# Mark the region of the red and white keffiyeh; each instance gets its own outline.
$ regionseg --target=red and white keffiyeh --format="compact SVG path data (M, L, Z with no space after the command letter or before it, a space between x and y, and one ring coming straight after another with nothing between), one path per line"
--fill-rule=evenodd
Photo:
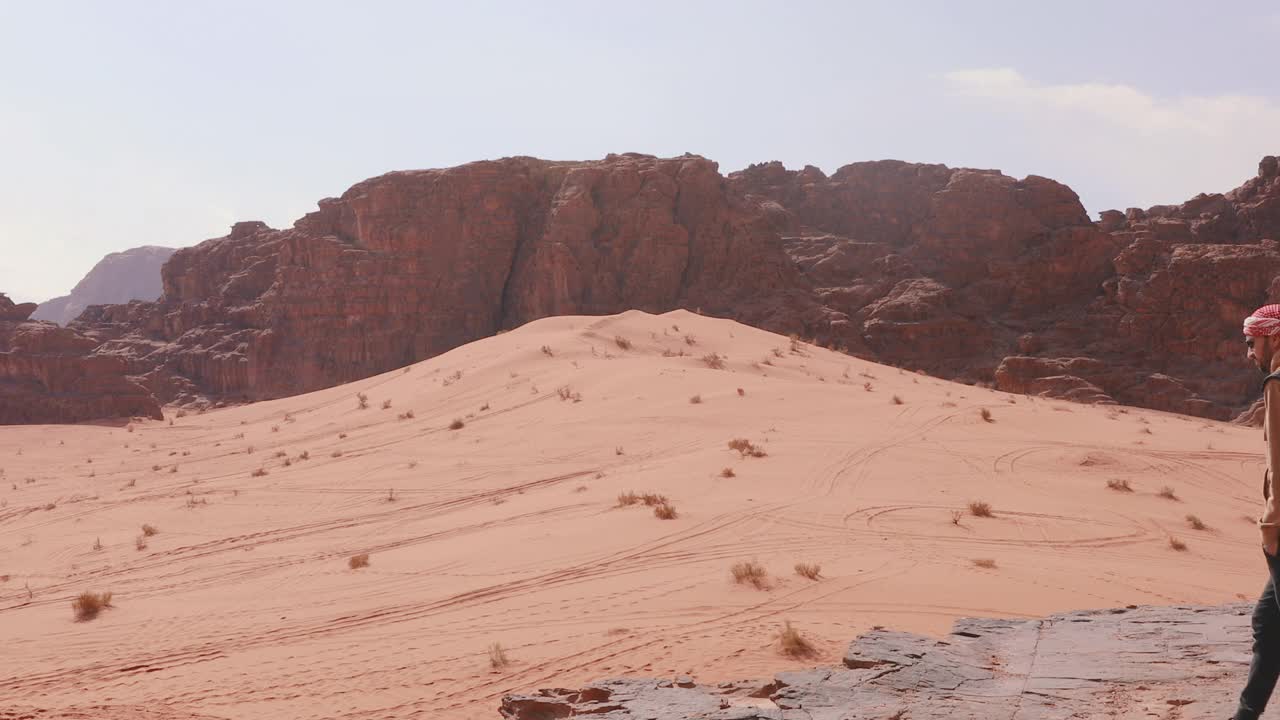
M1259 308L1243 321L1243 333L1248 336L1271 336L1280 334L1280 304L1269 304Z

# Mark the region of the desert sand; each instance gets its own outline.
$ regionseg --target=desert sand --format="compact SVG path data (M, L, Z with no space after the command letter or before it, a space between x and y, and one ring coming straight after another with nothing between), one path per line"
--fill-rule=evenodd
M254 718L496 718L500 696L547 686L575 687L602 676L689 674L703 684L837 662L848 641L873 625L940 635L960 616L1032 617L1066 610L1135 604L1216 603L1254 597L1265 579L1255 524L1264 447L1259 430L1157 412L1016 396L881 366L732 322L681 312L545 319L398 371L306 395L132 424L0 427L0 712L43 708L49 717ZM776 638L786 620L817 646L819 656L798 661L779 654ZM112 606L77 622L70 603L83 591L112 592ZM662 520L643 502L619 508L620 493L666 495L677 517ZM762 588L733 582L730 566L755 559L769 572ZM729 449L736 437L764 450L761 458ZM793 572L800 562L821 565L816 581ZM503 647L508 665L492 667L490 647ZM988 502L993 517L976 517L967 507ZM362 553L369 566L348 567Z

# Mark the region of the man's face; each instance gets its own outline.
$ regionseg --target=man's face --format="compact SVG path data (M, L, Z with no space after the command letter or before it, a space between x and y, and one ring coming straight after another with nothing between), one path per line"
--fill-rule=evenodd
M1266 374L1270 372L1273 350L1270 336L1245 336L1245 342L1247 349L1247 359L1255 365L1262 373Z

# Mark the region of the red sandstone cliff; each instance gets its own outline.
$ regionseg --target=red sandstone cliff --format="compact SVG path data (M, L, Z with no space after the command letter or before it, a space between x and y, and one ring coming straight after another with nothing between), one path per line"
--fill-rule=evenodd
M1254 305L1279 299L1280 182L1275 158L1264 158L1256 178L1226 195L1203 195L1179 206L1104 213L1101 223L1090 222L1074 191L1036 175L1018 181L995 172L886 161L848 165L829 176L812 167L793 172L770 162L723 177L713 162L694 156L666 159L627 154L590 162L554 162L518 157L437 170L392 173L364 181L283 231L241 222L230 234L175 253L163 270L164 295L158 302L90 307L74 326L101 343L96 353L121 358L162 400L253 399L308 391L388 370L545 315L690 308L808 337L878 360L1020 392L1043 393L1089 401L1117 401L1225 419L1245 407L1257 389L1256 373L1242 365L1238 321Z
M98 343L76 332L51 323L26 320L36 307L34 303L15 305L5 294L0 294L0 424L74 422L104 417L137 416L162 418L160 408L155 399L141 386L124 377L125 361L93 352Z

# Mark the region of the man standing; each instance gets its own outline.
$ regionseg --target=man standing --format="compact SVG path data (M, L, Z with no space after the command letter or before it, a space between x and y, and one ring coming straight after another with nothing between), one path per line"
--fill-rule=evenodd
M1246 685L1241 694L1235 720L1259 720L1280 677L1280 599L1277 595L1277 587L1280 583L1280 559L1276 556L1280 543L1280 501L1276 496L1273 479L1280 468L1280 395L1280 304L1270 304L1260 308L1244 320L1243 330L1247 349L1247 357L1265 376L1263 383L1264 417L1264 440L1267 446L1267 468L1264 472L1263 492L1264 506L1259 522L1264 557L1269 569L1269 578L1255 608L1252 619L1253 642L1253 657Z

